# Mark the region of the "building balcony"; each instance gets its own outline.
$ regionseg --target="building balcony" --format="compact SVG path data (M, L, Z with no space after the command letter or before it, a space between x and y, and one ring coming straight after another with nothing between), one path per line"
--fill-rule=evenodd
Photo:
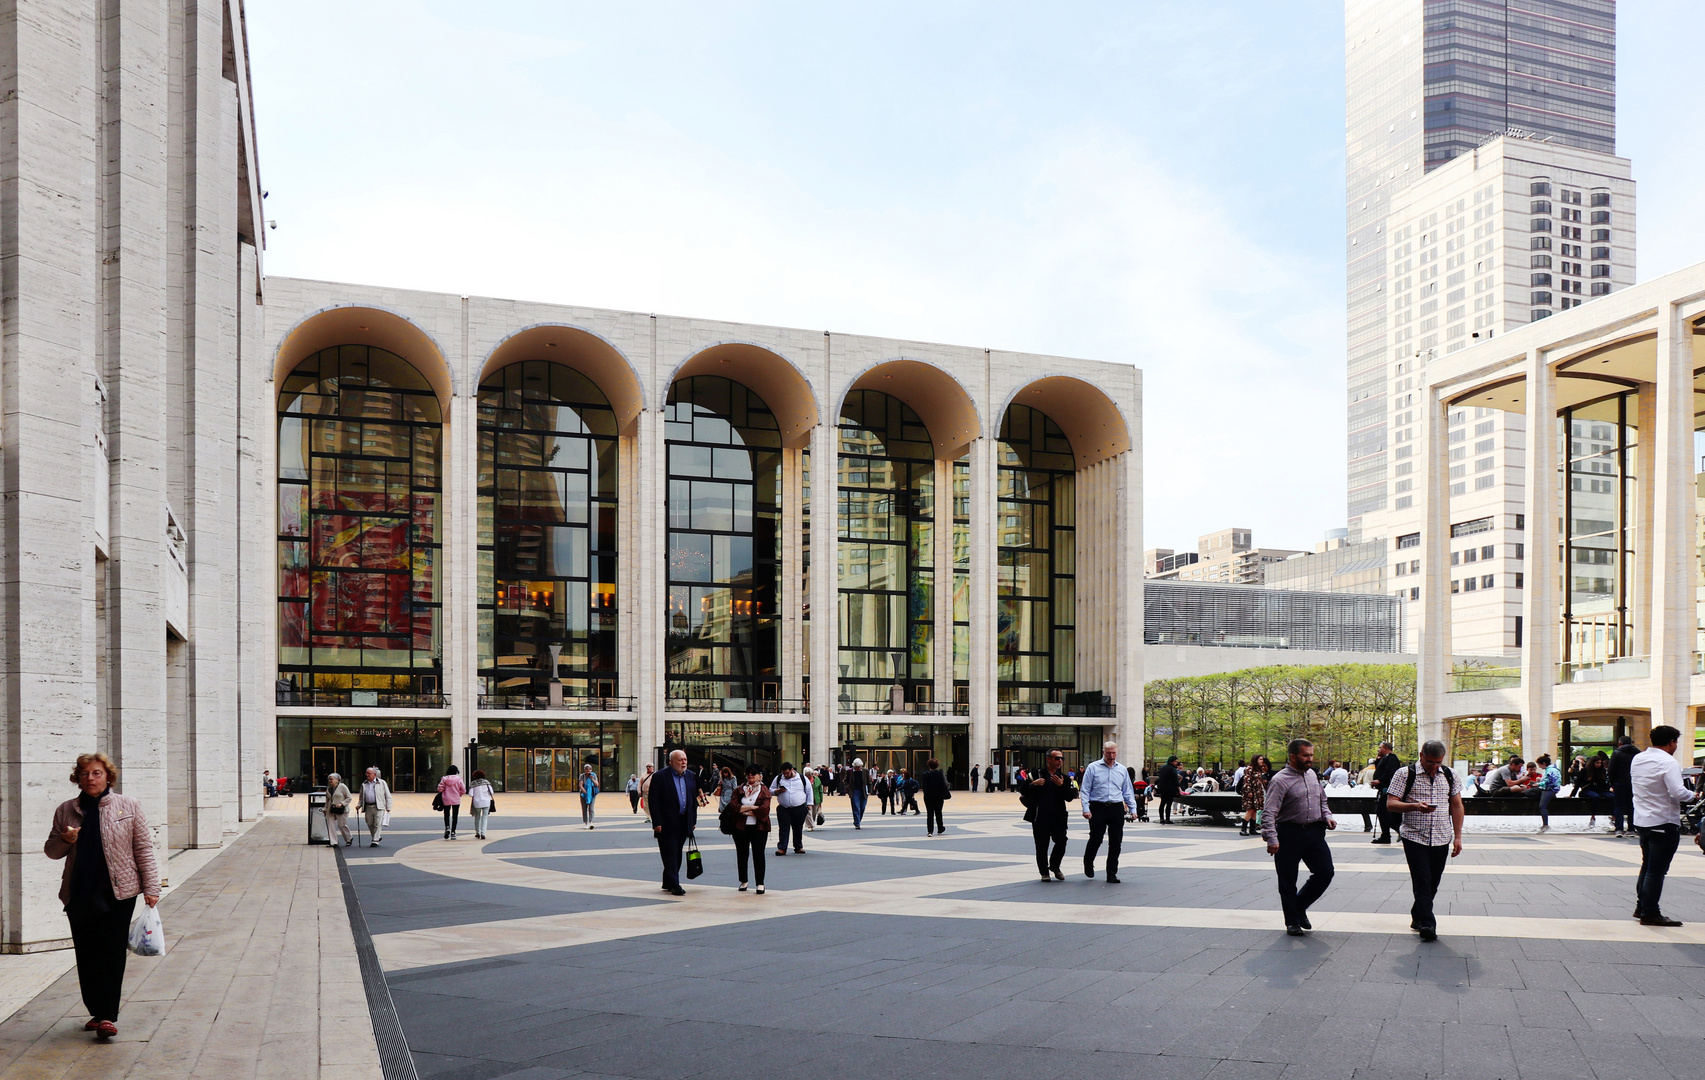
M482 710L538 710L563 711L635 712L637 699L633 696L581 697L563 697L558 704L552 704L547 696L528 693L481 694L478 699L478 708Z
M1451 670L1447 692L1453 693L1513 688L1521 686L1521 671L1519 666L1502 666L1465 664Z
M999 702L997 715L1009 717L1090 717L1113 718L1117 716L1116 707L1112 702L1091 703Z
M1650 656L1638 656L1574 662L1565 662L1559 665L1558 683L1562 684L1650 678L1652 674Z
M796 714L808 713L810 709L809 699L764 699L697 697L671 697L665 699L665 710L671 712L694 712Z
M385 708L442 710L450 708L450 695L439 693L423 693L411 691L297 688L278 686L275 690L275 703L279 706L323 708Z
M905 715L966 716L970 713L969 704L956 704L952 702L901 702L897 709L891 702L884 700L858 700L843 698L837 702L838 713L845 715Z

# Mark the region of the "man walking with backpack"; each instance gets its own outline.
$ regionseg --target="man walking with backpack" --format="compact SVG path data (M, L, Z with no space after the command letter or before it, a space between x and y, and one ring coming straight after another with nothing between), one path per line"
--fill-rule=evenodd
M1435 941L1437 936L1434 902L1448 858L1460 855L1464 814L1461 782L1443 762L1447 749L1442 741L1430 740L1422 745L1420 761L1396 772L1387 787L1386 804L1390 812L1402 815L1399 835L1411 876L1414 899L1411 927L1419 933L1423 941Z

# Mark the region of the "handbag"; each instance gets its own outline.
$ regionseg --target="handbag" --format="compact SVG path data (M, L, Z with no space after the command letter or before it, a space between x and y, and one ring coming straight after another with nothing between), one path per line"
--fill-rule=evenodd
M435 793L431 805L431 809L436 812L440 812L444 809L444 805L441 793Z
M737 823L743 821L745 814L737 801L731 800L729 806L724 808L719 814L719 831L725 835L733 835L737 827Z
M686 875L689 880L699 878L704 872L702 857L694 837L689 835L686 842L687 848L685 857L686 867Z
M495 814L497 811L494 795L490 797L490 801L487 808L489 814Z

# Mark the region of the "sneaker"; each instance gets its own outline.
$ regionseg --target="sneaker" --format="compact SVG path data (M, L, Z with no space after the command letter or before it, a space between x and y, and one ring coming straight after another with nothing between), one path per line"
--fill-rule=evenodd
M1543 824L1543 822L1539 828L1538 832L1542 834L1548 832L1550 827L1548 824Z
M370 846L377 846L382 842L382 838L373 838L370 842Z
M1622 838L1626 835L1622 829L1615 829L1614 834L1615 838Z

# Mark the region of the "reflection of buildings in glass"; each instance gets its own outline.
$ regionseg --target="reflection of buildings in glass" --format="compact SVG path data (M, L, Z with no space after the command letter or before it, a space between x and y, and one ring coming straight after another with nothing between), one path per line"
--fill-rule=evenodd
M772 698L778 696L776 623L774 613L780 555L777 528L780 480L780 436L767 406L746 387L719 376L695 376L676 381L666 411L669 543L667 615L670 621L666 661L667 696L675 698Z
M1563 584L1566 597L1564 612L1566 660L1578 663L1619 658L1633 653L1632 628L1642 611L1635 574L1637 527L1626 511L1633 501L1636 479L1630 467L1638 434L1630 418L1638 416L1638 396L1630 392L1565 411L1558 425L1559 457L1567 462L1568 482L1564 497L1568 530Z
M482 566L482 618L489 618L489 634L482 629L481 666L485 693L523 693L543 699L557 683L566 697L611 696L617 692L615 639L616 607L614 516L617 478L615 415L603 393L583 374L560 363L526 359L493 372L480 387L482 551L489 551L489 564Z
M279 596L280 676L297 686L415 689L414 670L438 671L435 535L439 401L418 372L394 354L364 346L341 346L310 355L286 377L280 397Z
M1075 462L1069 442L1057 425L1040 411L1014 404L1004 417L998 450L999 546L997 628L996 638L999 691L1002 700L1055 704L1074 689L1075 649Z

